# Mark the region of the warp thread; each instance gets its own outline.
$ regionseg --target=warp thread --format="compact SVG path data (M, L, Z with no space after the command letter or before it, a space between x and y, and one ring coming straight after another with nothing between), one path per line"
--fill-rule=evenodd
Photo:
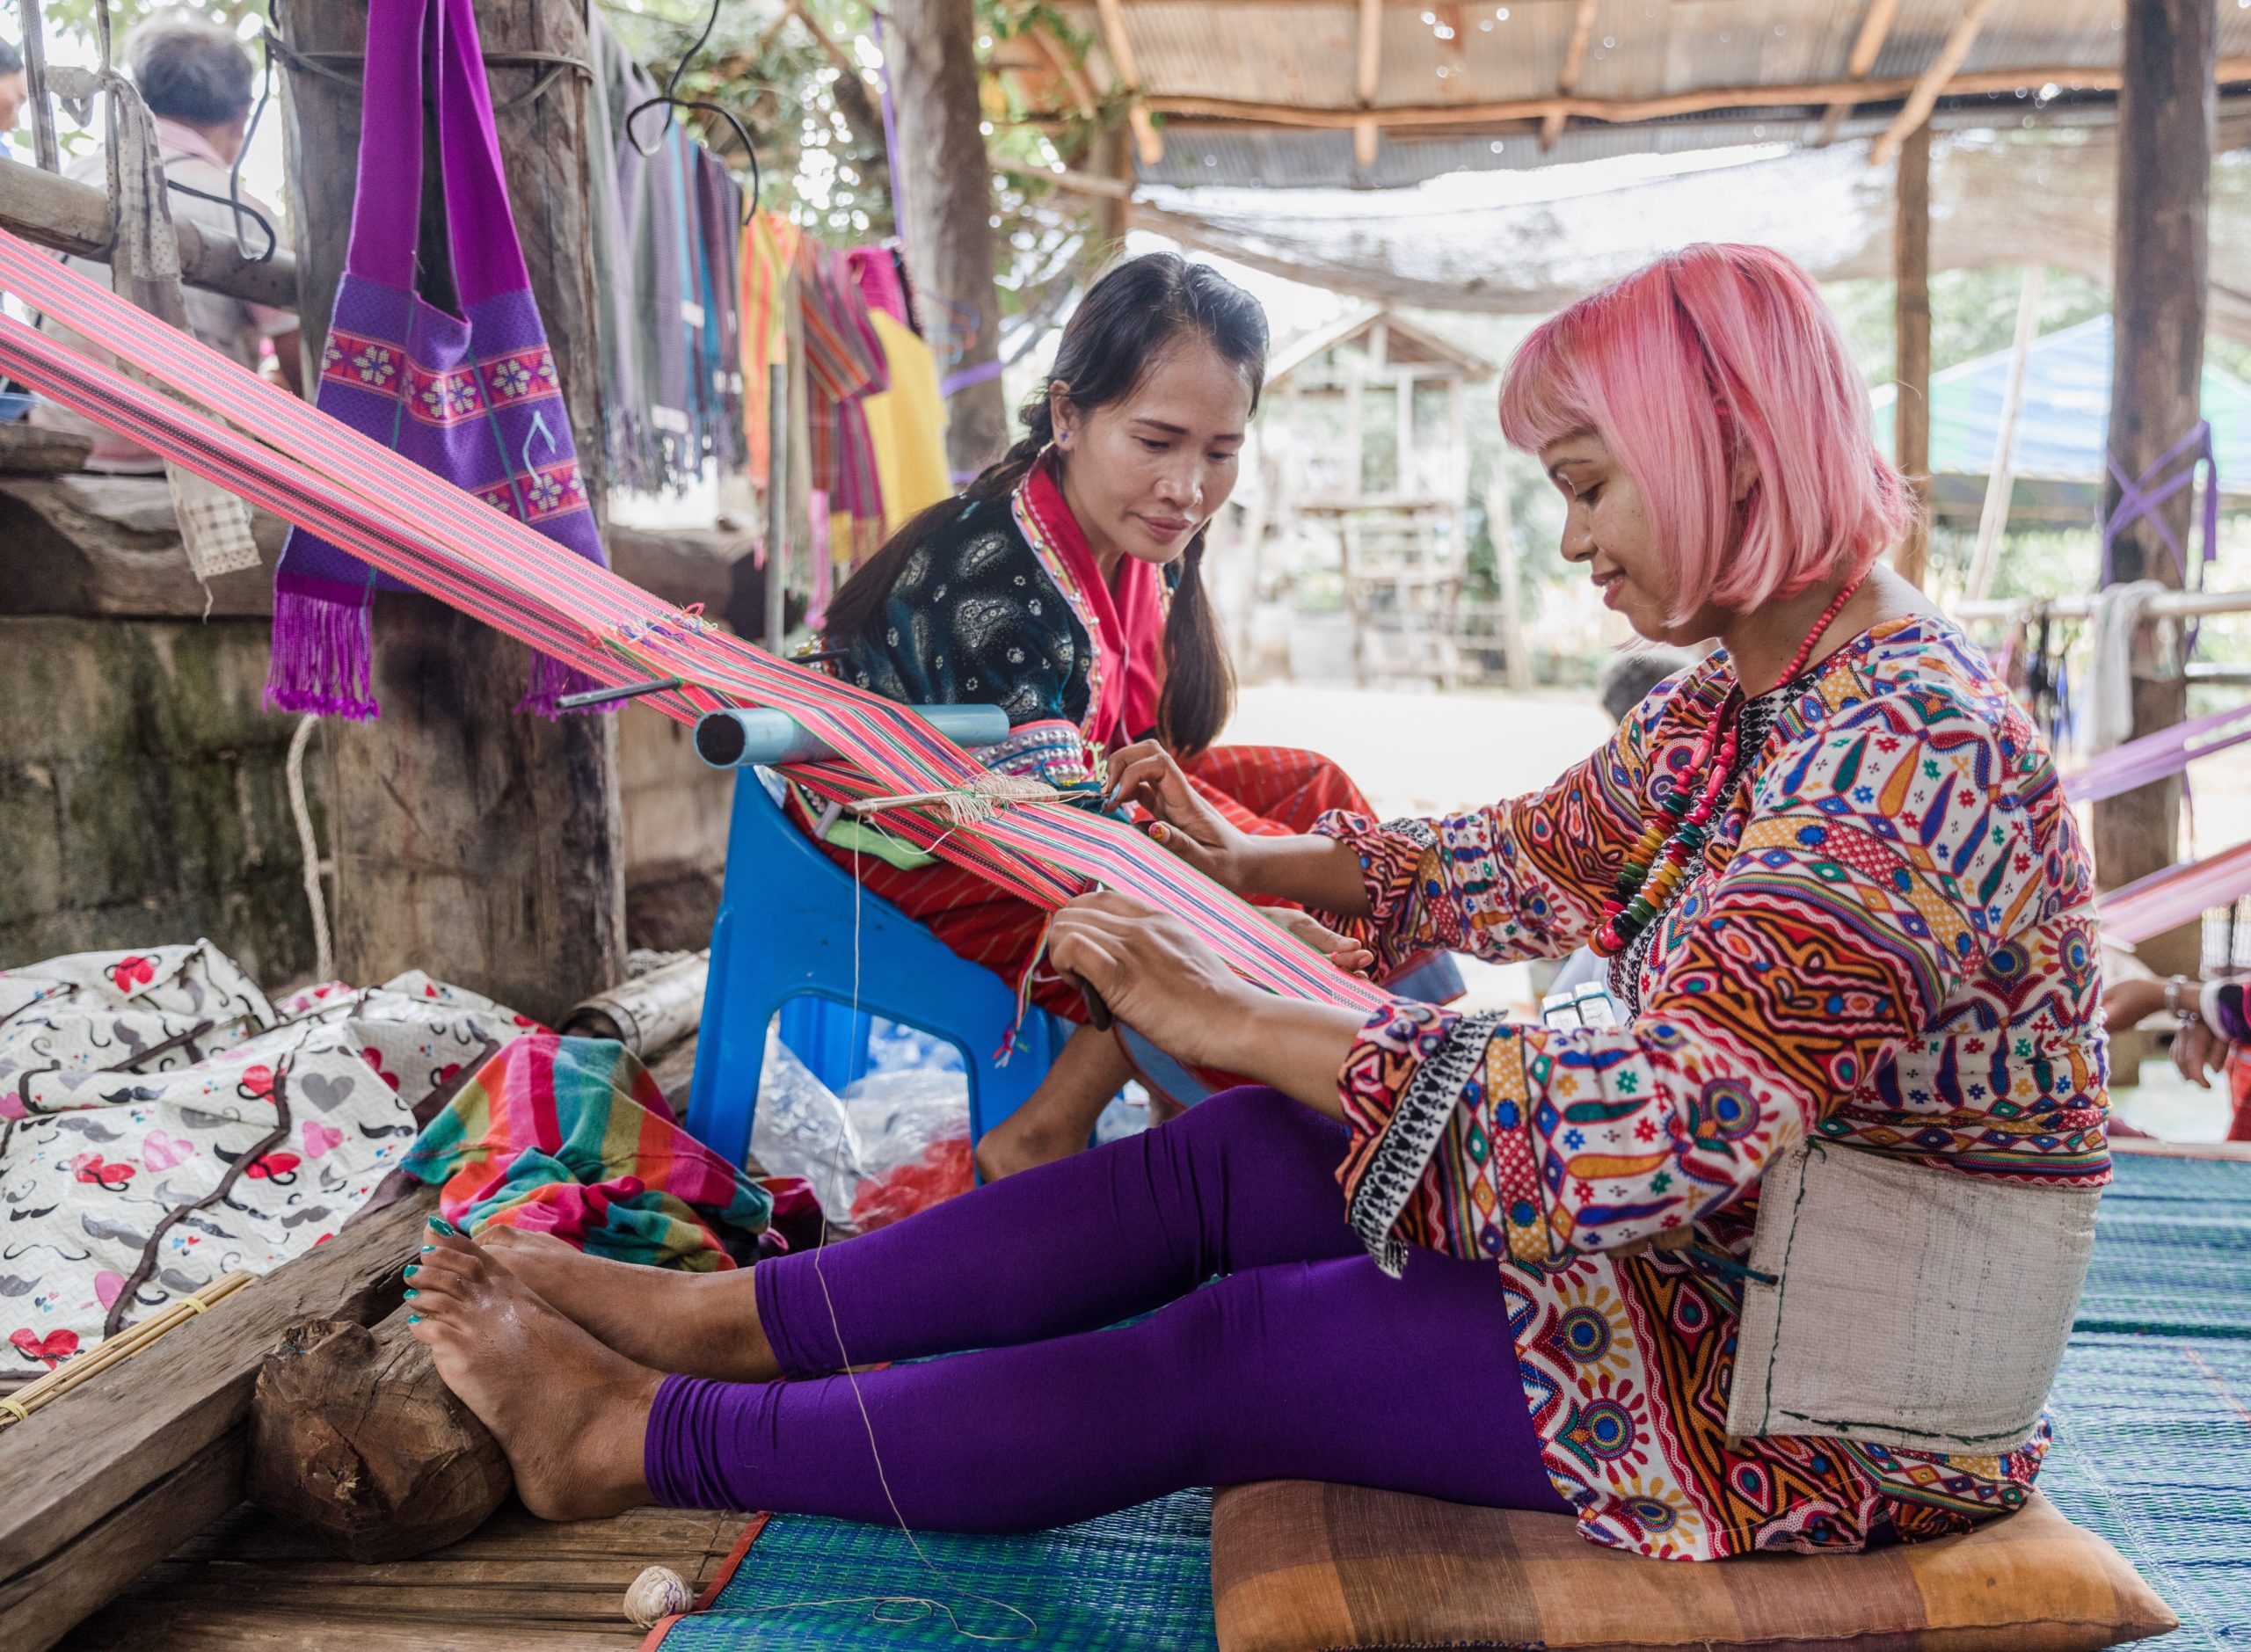
M942 809L956 829L988 821L1002 808L1014 805L1068 801L1062 793L1043 782L989 770L963 785L930 791L866 799L844 804L848 811L863 818L891 809L926 806Z

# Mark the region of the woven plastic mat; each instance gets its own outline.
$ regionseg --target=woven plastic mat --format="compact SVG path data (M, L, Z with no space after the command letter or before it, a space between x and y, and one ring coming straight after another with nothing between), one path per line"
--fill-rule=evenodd
M1021 1536L984 1537L918 1532L912 1542L899 1529L810 1517L775 1517L752 1527L751 1539L707 1606L672 1625L660 1643L665 1652L738 1652L744 1648L823 1648L825 1652L928 1648L965 1652L1014 1647L1068 1652L1198 1652L1214 1648L1209 1572L1210 1497L1190 1490L1077 1525Z
M2120 1155L2116 1182L2101 1205L2098 1244L2072 1344L2050 1404L2056 1439L2039 1483L2066 1516L2114 1543L2182 1619L2182 1629L2156 1643L2167 1652L2233 1652L2251 1643L2251 1162ZM1186 1492L1073 1527L1019 1537L907 1536L896 1529L792 1515L755 1522L735 1565L700 1611L669 1626L663 1652L723 1652L773 1648L969 1649L986 1647L1198 1652L1214 1647L1209 1589L1209 1496Z

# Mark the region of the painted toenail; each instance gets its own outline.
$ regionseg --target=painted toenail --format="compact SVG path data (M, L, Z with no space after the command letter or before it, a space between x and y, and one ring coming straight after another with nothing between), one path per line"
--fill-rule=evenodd
M410 1325L421 1322L423 1316L419 1314L410 1314L407 1317L407 1321Z
M421 1254L433 1254L437 1248L433 1245L425 1245L420 1248Z
M453 1237L465 1237L462 1230L441 1216L433 1215L428 1219L428 1225L441 1233Z
M410 1287L404 1292L404 1296L410 1299L417 1297L420 1294L419 1288Z
M403 1271L403 1277L410 1278L420 1270L420 1263L409 1263Z

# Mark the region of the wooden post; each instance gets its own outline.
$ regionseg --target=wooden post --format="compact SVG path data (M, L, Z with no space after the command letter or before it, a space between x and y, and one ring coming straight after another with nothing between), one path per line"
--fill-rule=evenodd
M34 134L34 151L38 167L51 173L60 171L59 149L53 106L47 87L41 0L18 0L21 46Z
M2215 142L2216 16L2209 0L2138 0L2123 9L2123 79L2119 99L2112 397L2108 452L2115 471L2138 477L2197 422L2207 300L2211 161ZM2177 851L2181 786L2175 776L2094 805L2094 848L2101 884L2115 887L2172 863ZM2114 582L2150 579L2177 586L2182 580L2158 523L2145 518L2125 528L2113 542L2108 578ZM2159 678L2136 673L2132 685L2132 733L2137 737L2177 723L2186 713L2186 680L2176 670ZM2161 972L2196 968L2196 936L2192 931L2144 944L2143 957ZM2182 489L2160 510L2177 544L2189 543L2191 490ZM2106 484L2102 509L2107 522L2122 493L2115 477Z
M1920 587L1926 582L1928 564L1930 317L1929 290L1929 127L1925 124L1906 135L1898 150L1894 230L1896 346L1895 461L1916 491L1922 508L1895 557L1896 570Z
M331 724L325 742L332 768L330 816L338 873L337 951L346 978L371 984L412 965L549 1022L621 975L623 952L623 833L613 717L516 717L530 661L523 646L426 597L399 593L378 599L374 617L378 722ZM532 68L496 70L499 137L514 215L536 298L566 391L573 440L598 516L606 499L590 265L585 79L566 74L530 103L506 106ZM299 71L288 77L286 139L307 360L317 361L340 277L354 198L361 105L358 86ZM478 0L477 18L486 52L548 52L584 62L587 46L579 8L528 0ZM299 52L359 54L364 49L366 0L330 0L283 11L287 43ZM423 270L448 266L434 236L438 159L433 135L426 135Z
M1497 582L1498 586L1506 686L1516 691L1529 691L1536 683L1524 630L1520 565L1514 537L1504 454L1497 454L1485 493L1487 530L1495 552Z
M958 382L983 368L992 375L962 385L949 399L948 455L956 473L975 472L999 456L1010 442L1009 412L997 370L999 331L990 165L982 135L975 43L978 26L972 0L901 0L892 13L896 55L892 82L898 118L902 202L897 203L925 326L947 375Z

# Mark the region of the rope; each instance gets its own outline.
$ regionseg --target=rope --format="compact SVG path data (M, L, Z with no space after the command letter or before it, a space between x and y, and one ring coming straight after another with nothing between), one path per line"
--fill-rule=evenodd
M288 798L301 849L302 877L314 932L317 981L334 979L335 968L326 900L320 883L323 868L311 821L303 776L303 757L312 732L319 719L314 715L302 716L291 739L285 766Z
M586 61L563 54L533 51L483 54L483 61L488 68L548 66L546 71L526 91L493 106L496 114L537 100L565 74L576 71L593 83L594 71ZM261 33L266 47L287 67L359 91L363 88L363 75L347 74L327 66L331 62L364 66L364 54L331 51L301 51L288 45L270 26Z

